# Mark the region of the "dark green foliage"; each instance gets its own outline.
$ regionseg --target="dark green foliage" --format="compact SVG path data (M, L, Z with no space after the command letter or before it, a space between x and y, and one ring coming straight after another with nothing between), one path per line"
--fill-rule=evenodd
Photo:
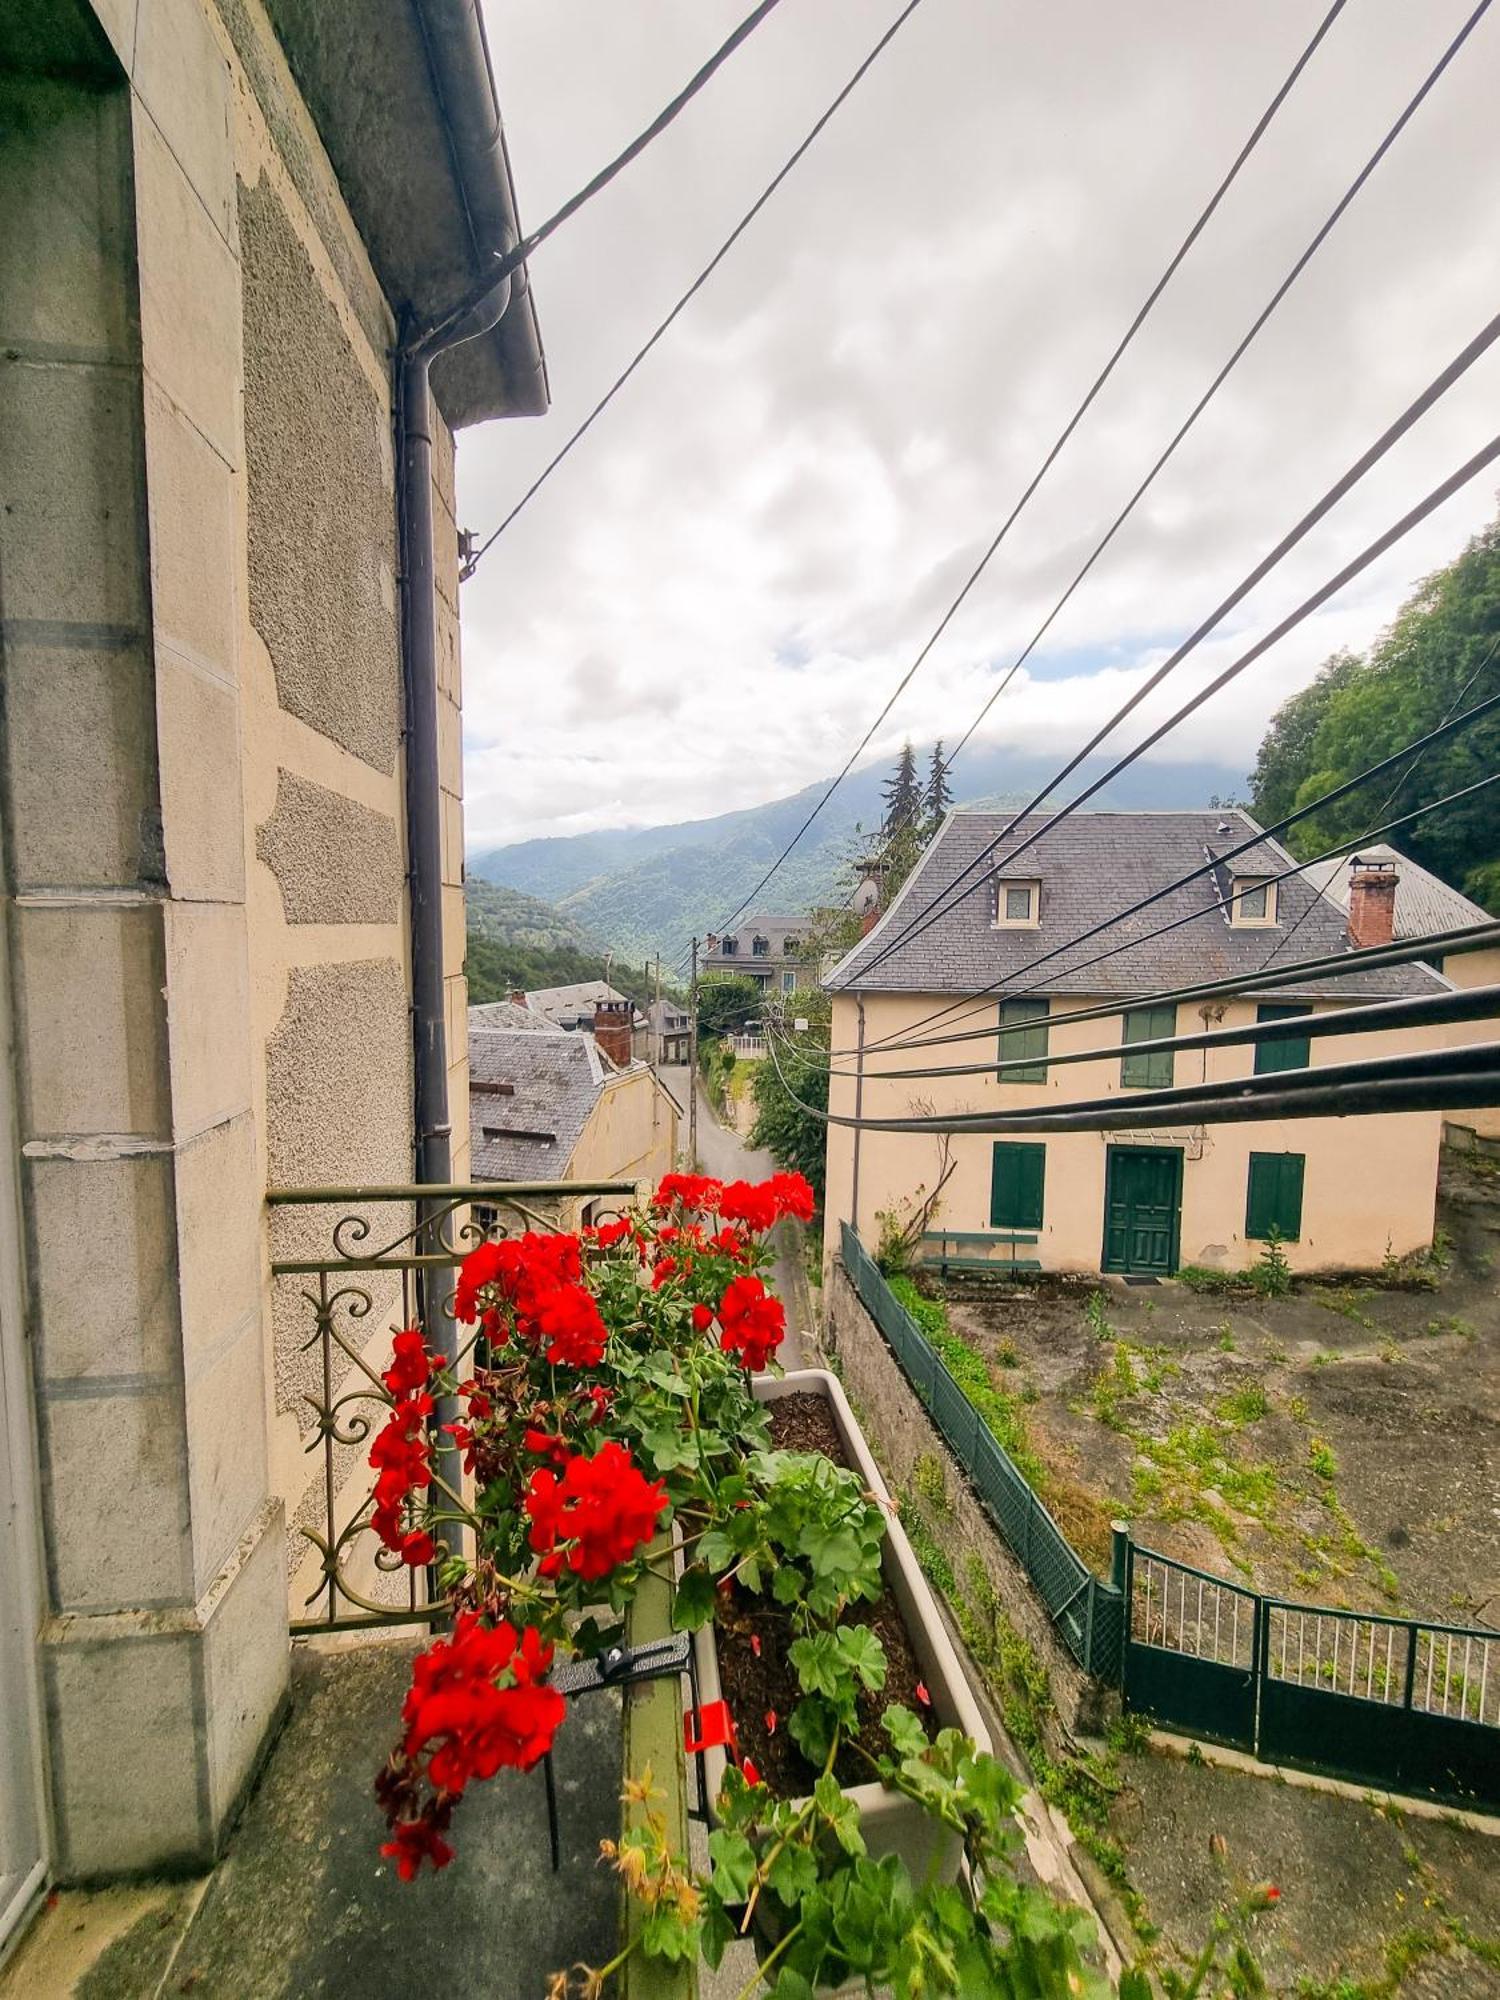
M466 885L467 951L466 969L471 1005L507 1000L513 990L530 990L604 979L642 1008L654 997L654 969L636 968L612 954L606 967L605 947L563 913L547 903L514 890L472 880Z
M905 829L919 827L923 819L924 788L918 776L915 754L909 739L903 745L894 772L883 788L884 812L881 831L889 838Z
M747 1021L759 1019L763 1004L761 992L756 981L746 976L715 976L700 980L697 1011L699 1046L725 1035L739 1032Z
M1335 656L1311 687L1282 707L1262 745L1253 780L1254 811L1266 823L1314 798L1500 689L1500 523L1498 519L1473 539L1452 564L1425 579L1363 661L1346 654ZM1403 770L1384 777L1291 829L1287 841L1298 856L1312 856L1344 839L1357 840L1370 826L1490 775L1500 766L1500 712L1442 742ZM1493 909L1500 908L1500 803L1490 791L1398 830L1395 843L1434 873Z
M811 1184L821 1209L825 1185L826 1125L810 1111L803 1111L796 1098L825 1111L827 1106L830 1003L825 993L798 993L794 1002L811 1024L805 1032L777 1038L775 1063L768 1056L756 1065L752 1089L757 1114L750 1136L751 1146L768 1149L781 1169L801 1172Z

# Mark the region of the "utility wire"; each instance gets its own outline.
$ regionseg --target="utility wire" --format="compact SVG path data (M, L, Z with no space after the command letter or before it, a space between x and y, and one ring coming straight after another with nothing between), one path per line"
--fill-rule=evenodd
M1263 879L1273 885L1303 874L1305 868L1342 854L1409 823L1460 802L1500 781L1500 771L1369 829L1355 841L1342 841L1307 863L1295 863ZM1210 871L1202 867L1159 890L1138 905L1121 912L1023 966L990 989L965 997L964 1005L985 998L1003 983L1008 997L1029 997L1048 983L1039 979L1028 986L1012 986L1012 980L1024 979L1052 958L1071 950L1153 902L1163 900ZM1203 918L1220 914L1217 904L1207 904L1139 936L1134 937L1066 968L1070 978ZM881 1052L895 1054L979 1038L991 1039L1000 1031L993 1021L985 1027L961 1033L910 1040L885 1039L858 1049L829 1050L830 1058ZM1118 1013L1122 1002L1104 1006L1049 1015L1048 1025L1061 1021L1099 1018ZM1258 989L1265 983L1268 963L1238 975L1225 985ZM1260 834L1210 863L1214 869L1273 834ZM1131 998L1130 1006L1163 1004L1177 996L1166 993L1149 993ZM1362 954L1342 955L1333 962L1336 967L1350 969L1367 964ZM1499 695L1462 718L1459 727L1500 703ZM1390 766L1388 758L1342 789L1349 789ZM1326 801L1320 798L1301 810L1305 816L1317 812ZM1294 964L1273 977L1276 984L1286 984L1285 972L1303 970ZM1320 904L1325 898L1309 884L1312 908ZM883 1071L879 1073L917 1075L929 1072L914 1070L907 1072ZM1405 750L1395 753L1397 757L1407 754Z
M1450 721L1500 649L1500 634L1497 634L1488 651L1456 697L1444 719ZM1397 778L1379 811L1386 812L1415 772L1430 746L1425 745L1414 754L1410 764ZM1310 902L1284 935L1274 942L1263 963L1268 966L1297 933L1309 913L1316 905L1317 898ZM1334 851L1353 852L1353 847L1345 842L1340 850L1333 850L1319 859L1329 859ZM1366 834L1360 845L1376 836Z
M1027 975L1122 922L1279 834L1291 825L1360 788L1368 779L1384 774L1414 747L1409 744L1267 828L1258 831L1162 889L1155 890L1056 947L1031 960L1027 965L995 982L970 999L1005 989L1011 993L1013 980ZM1423 748L1452 735L1495 709L1500 702L1499 693L1417 740ZM1484 788L1492 779L1485 778L1440 802L1446 804ZM1101 960L1134 948L1138 940L1129 940L1100 955ZM1300 865L1294 864L1273 881L1301 872ZM871 1045L875 1047L892 1045L887 1037ZM1409 819L1420 816L1420 809L1402 818ZM1496 455L1500 455L1500 439L1496 439ZM956 1012L956 1006L939 1011ZM905 1039L897 1046L911 1046ZM1402 824L1401 818L1388 824ZM1082 968L1070 967L1070 974Z
M423 347L438 344L491 296L503 280L528 259L535 250L622 171L658 137L775 8L780 0L762 0L653 120L630 144L545 222L496 259L490 272L448 311L422 331L417 340Z
M756 900L827 805L959 611L1021 513L1121 360L1173 276L1207 225L1346 2L1335 0L1168 264L1010 512L971 569L957 593L841 769L756 886L719 928L726 930ZM1481 11L1491 0L1481 0Z
M953 753L957 755L1096 562L1167 461L1400 134L1491 4L1491 0L1480 1L1272 296L1185 421L987 701ZM1281 548L1274 552L1117 711L1016 818L1035 810L1152 691L1316 520L1400 434L1399 428L1367 454ZM1459 373L1493 340L1498 322L1492 321L1475 354L1454 364ZM1400 423L1404 429L1421 414L1426 405L1421 399ZM1452 384L1441 378L1427 394L1434 400Z
M712 258L682 294L626 366L460 571L461 580L470 579L490 547L503 535L611 403L701 289L857 87L922 1L908 0L901 11L726 238Z
M1234 591L1123 705L1095 736L1029 804L1017 811L943 889L858 968L866 976L897 949L913 940L984 885L988 860L1055 788L1198 644L1231 607L1313 528L1500 335L1499 314L1488 325L1256 567ZM1061 823L1271 648L1488 465L1500 450L1497 436L1261 638L1056 812L1026 833L997 866L1009 867L1048 830ZM890 914L900 909L899 897Z

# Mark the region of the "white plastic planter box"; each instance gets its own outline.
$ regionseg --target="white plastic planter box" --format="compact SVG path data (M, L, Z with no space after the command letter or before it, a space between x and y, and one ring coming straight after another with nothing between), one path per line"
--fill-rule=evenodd
M884 1576L905 1625L939 1724L958 1728L986 1753L993 1747L929 1587L898 1518L893 1502L836 1377L826 1370L808 1369L778 1377L760 1376L752 1384L756 1399L766 1404L795 1393L812 1391L829 1401L848 1461L887 1513L887 1529L882 1562ZM917 1883L923 1882L935 1856L938 1876L949 1881L956 1876L962 1856L959 1836L903 1794L874 1781L845 1789L860 1811L864 1836L872 1857L898 1854ZM723 1697L712 1621L693 1635L700 1699L707 1705ZM727 1764L723 1749L704 1752L708 1811L711 1818Z

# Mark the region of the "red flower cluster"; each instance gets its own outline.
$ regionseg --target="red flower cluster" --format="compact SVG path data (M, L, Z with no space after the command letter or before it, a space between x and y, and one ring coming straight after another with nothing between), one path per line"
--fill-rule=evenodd
M425 1389L432 1373L442 1366L442 1357L426 1349L421 1328L415 1327L399 1331L394 1336L392 1365L381 1378L393 1395L398 1397Z
M426 1426L434 1406L431 1395L397 1387L404 1381L427 1382L428 1368L424 1352L419 1376L412 1355L411 1341L421 1348L421 1334L410 1330L396 1336L397 1359L383 1379L399 1399L371 1447L368 1461L377 1472L371 1525L382 1542L415 1569L433 1561L436 1544L428 1531L408 1531L403 1524L404 1508L412 1493L431 1484L430 1449Z
M469 1323L480 1317L490 1340L502 1345L509 1336L499 1305L502 1300L512 1308L516 1330L533 1344L543 1345L548 1362L581 1368L597 1366L603 1358L608 1332L592 1296L582 1283L582 1256L579 1238L567 1235L539 1235L530 1231L519 1238L482 1243L463 1261L455 1296L455 1316Z
M380 1850L393 1858L404 1881L413 1879L425 1858L440 1869L453 1855L440 1834L470 1779L489 1779L502 1767L529 1769L547 1752L565 1713L565 1699L543 1679L551 1663L552 1648L529 1626L518 1632L508 1621L485 1627L472 1611L459 1614L451 1640L440 1640L414 1662L412 1685L402 1709L406 1732L401 1754L412 1778L426 1759L426 1778L438 1796L433 1809L393 1821L393 1839ZM390 1787L393 1800L411 1790L409 1780Z
M731 1280L720 1303L718 1314L721 1327L721 1345L724 1350L738 1355L744 1367L754 1373L762 1370L783 1339L785 1332L785 1314L782 1304L769 1293L760 1277L744 1273Z
M532 1523L529 1538L531 1549L543 1556L542 1573L555 1574L565 1565L584 1580L598 1580L626 1561L654 1534L667 1503L664 1482L648 1482L620 1443L610 1441L591 1458L575 1455L563 1467L561 1479L549 1467L536 1471L529 1481L523 1506Z
M763 1183L732 1182L723 1189L717 1212L727 1221L740 1223L756 1234L764 1233L784 1216L793 1216L805 1222L812 1219L815 1199L810 1184L798 1173L776 1174Z
M652 1207L660 1211L666 1211L676 1202L685 1213L717 1211L723 1188L722 1183L709 1176L669 1173L662 1178L653 1197Z

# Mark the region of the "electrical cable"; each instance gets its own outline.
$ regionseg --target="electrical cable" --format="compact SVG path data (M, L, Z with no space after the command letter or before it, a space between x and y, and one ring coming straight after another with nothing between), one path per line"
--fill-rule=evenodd
M1210 198L1050 450L893 691L840 770L766 873L718 929L728 930L761 894L842 784L856 762L970 594L1013 525L1118 364L1178 268L1206 226L1340 12L1345 0L1335 0ZM1480 0L1480 13L1491 1Z
M528 259L537 248L631 163L667 128L781 1L762 0L652 121L631 143L547 220L499 257L486 277L416 337L420 346L439 343L491 296L503 280Z
M473 576L481 560L512 524L636 372L783 183L916 10L922 0L909 0L710 259L625 367L477 550L469 556L460 573L461 582Z
M1500 649L1500 634L1497 634L1488 651L1459 692L1444 719L1446 723L1451 719ZM1413 757L1410 765L1399 775L1379 811L1387 811L1420 764L1429 745L1423 745ZM1297 933L1309 913L1316 905L1315 898L1282 936L1274 942L1263 963L1268 966ZM1347 843L1338 851L1350 852L1354 851ZM1367 834L1359 844L1363 844L1375 836ZM1333 858L1331 851L1318 859Z
M1067 818L1258 659L1500 456L1500 436L1496 436L1306 599L1068 803L1022 838L998 866L1009 867L1047 832ZM982 876L962 885L1036 807L1037 801L1014 815L933 901L857 970L865 977L899 945L907 944L984 885ZM1373 458L1382 454L1431 403L1436 382L1300 522L1267 561L1277 560L1286 547L1300 539ZM1168 661L1122 708L1115 720L1137 704L1203 633L1204 627ZM1499 315L1465 352L1465 365L1500 335ZM1437 381L1447 387L1454 378L1451 367ZM952 1007L935 1010L931 1020L952 1011ZM1066 770L1074 769L1079 759L1073 758ZM899 896L889 915L900 909Z

